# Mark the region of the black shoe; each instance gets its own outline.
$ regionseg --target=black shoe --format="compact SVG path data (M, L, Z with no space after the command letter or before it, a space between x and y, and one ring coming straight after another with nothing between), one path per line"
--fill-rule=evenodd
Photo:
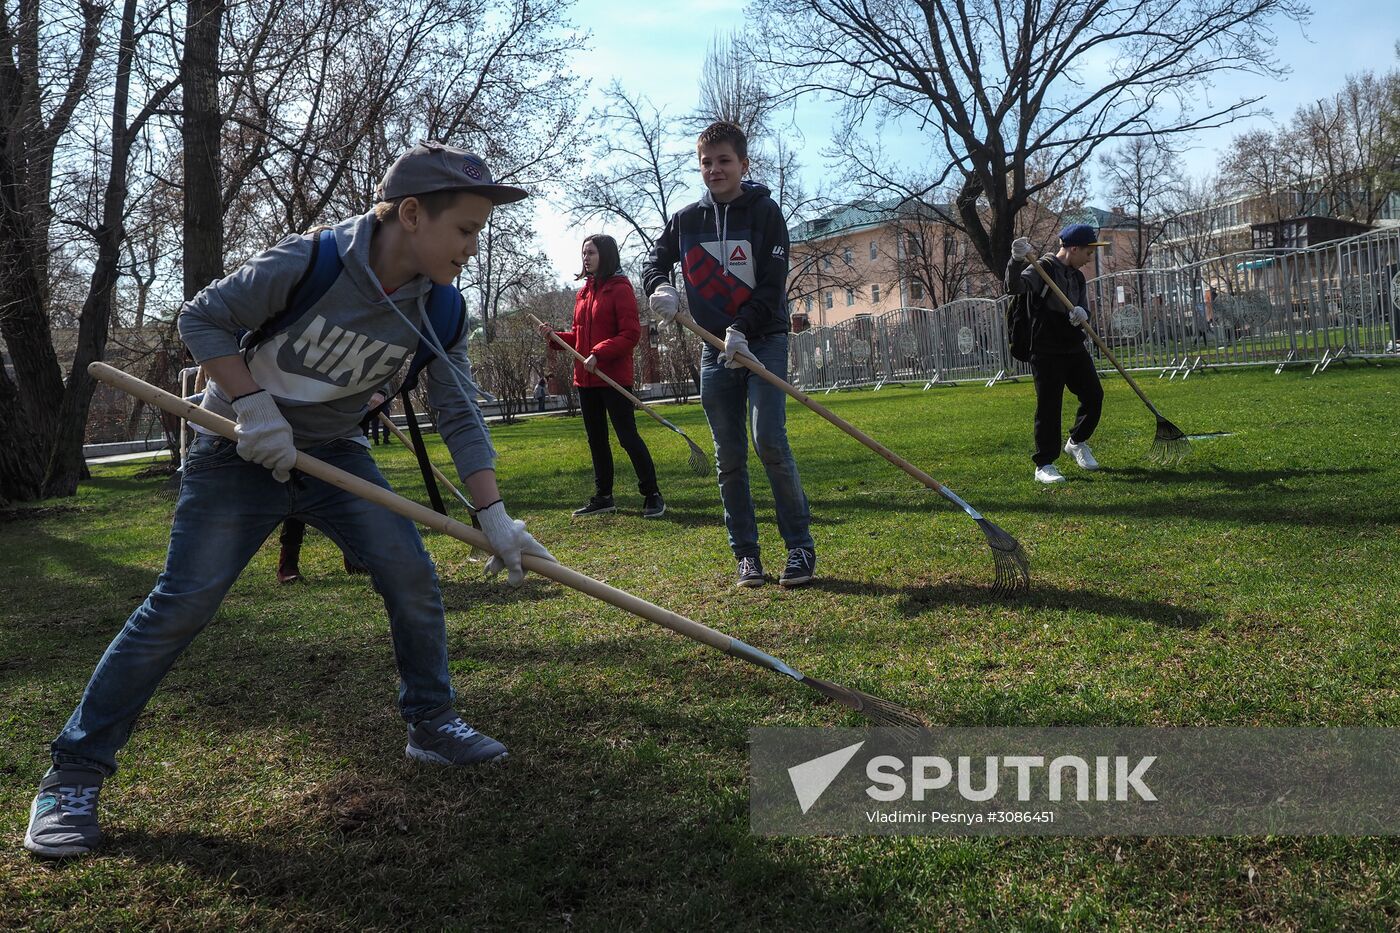
M658 492L646 496L643 505L642 516L645 518L660 518L665 512L666 508L662 495Z
M743 557L738 559L736 585L742 587L757 587L763 585L765 581L763 569L759 557Z
M809 582L814 578L816 560L814 550L798 547L789 550L787 561L779 580L780 585L786 587L798 586Z
M602 514L615 512L616 507L612 496L600 496L594 495L585 506L574 511L572 515L576 517Z

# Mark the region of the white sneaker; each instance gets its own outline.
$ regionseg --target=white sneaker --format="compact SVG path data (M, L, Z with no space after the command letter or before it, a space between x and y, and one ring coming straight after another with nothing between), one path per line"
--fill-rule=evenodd
M1053 463L1037 468L1034 475L1035 480L1041 483L1048 484L1059 483L1067 480Z
M1072 455L1080 468L1091 471L1099 469L1099 464L1095 459L1087 442L1078 444L1068 440L1063 450Z

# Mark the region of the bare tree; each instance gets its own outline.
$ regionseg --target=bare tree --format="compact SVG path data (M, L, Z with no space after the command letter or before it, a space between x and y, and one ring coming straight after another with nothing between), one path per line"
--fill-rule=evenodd
M937 205L909 199L899 206L892 227L900 245L895 266L897 276L891 283L894 287L916 284L927 297L927 303L907 302L928 307L937 307L970 294L975 290L979 293L996 288L999 283L989 279L965 236L950 205Z
M162 5L138 17L137 0L124 0L120 20L109 127L110 140L101 207L97 225L86 229L96 248L90 284L79 322L78 341L58 411L57 424L45 471L44 492L52 496L74 495L79 481L86 476L83 443L94 383L86 368L91 362L102 359L113 314L113 302L121 266L128 200L131 154L148 120L162 109L167 98L178 86L178 75L172 75L156 86L136 74L143 66L138 44L146 37L155 37L171 30L170 7ZM131 94L134 75L139 79L138 89L146 91L145 100L133 116Z
M1233 139L1222 163L1222 178L1234 193L1247 199L1249 210L1247 219L1256 223L1276 223L1284 218L1298 214L1304 207L1301 195L1304 184L1298 141L1266 129L1259 129L1240 134Z
M1306 193L1304 212L1324 214L1371 225L1382 215L1396 186L1388 176L1400 161L1400 70L1378 76L1370 71L1348 77L1342 90L1330 98L1320 99L1298 110L1280 141L1293 140L1300 185Z
M1179 159L1160 139L1149 137L1132 137L1113 150L1101 153L1098 161L1106 192L1113 204L1121 206L1134 224L1131 240L1133 252L1131 269L1146 269L1153 248L1165 233L1171 218L1170 211L1183 180Z
M857 0L776 0L753 9L756 28L750 56L773 71L773 86L783 88L783 100L818 91L845 100L848 123L857 125L868 117L886 128L906 122L930 134L943 153L929 173L931 190L951 177L958 190L953 202L974 247L989 271L998 275L1007 263L1018 212L1110 141L1134 136L1175 135L1230 122L1248 112L1259 98L1200 108L1198 92L1215 76L1236 71L1277 74L1282 70L1273 56L1270 23L1277 15L1302 21L1308 14L1299 0L1208 0L1190 5L1173 0L1053 0L1011 8L997 0L896 0L874 4ZM1047 168L1037 183L1026 172L1029 159L1044 155Z
M505 208L496 212L481 236L479 252L472 260L472 275L463 290L468 297L469 308L474 304L485 327L485 338L488 342L496 338L495 322L504 314L511 313L525 304L529 295L547 287L551 280L550 265L547 257L532 248L533 232L523 211L518 208Z
M8 348L9 366L0 366L0 435L7 439L0 447L0 500L31 500L43 494L43 471L63 389L61 368L48 332L49 266L54 156L87 89L98 48L105 6L84 0L75 11L39 3L30 4L15 18L9 2L0 3L0 39L5 55L0 67L0 111L5 115L0 136L0 294L0 333Z
M616 80L605 90L605 104L587 119L594 144L589 163L603 168L588 173L564 192L571 217L581 223L597 220L622 222L628 231L617 240L627 266L626 256L648 252L689 185L686 170L695 158L688 148L677 145L681 135L678 122L640 95L629 95Z
M1167 263L1178 266L1195 264L1229 251L1228 229L1231 225L1226 200L1227 187L1218 177L1197 178L1185 177L1164 202L1164 210L1168 217L1161 243Z
M529 408L531 393L538 377L546 371L546 350L534 326L524 314L516 313L500 317L494 324L495 336L490 342L479 341L472 349L474 373L484 388L496 397L503 417L508 422L514 421L517 415Z
M6 232L0 287L5 309L0 325L16 372L13 395L19 404L3 417L3 427L23 453L0 461L0 496L18 498L72 494L85 471L81 445L94 386L85 367L103 356L120 268L130 188L130 161L147 124L178 85L175 77L161 74L161 42L172 33L169 4L140 8L135 0L125 0L115 21L107 20L108 7L83 3L79 17L44 22L39 3L23 8L18 22L11 23L8 4L0 5L0 30L9 59L0 78L0 103L10 117L0 165ZM73 354L65 381L50 332L49 258L56 251L50 232L58 221L87 239L88 286L78 317ZM90 172L62 187L77 199L69 216L55 214L54 169L76 116L83 117ZM116 29L116 40L109 59L97 55L103 29ZM74 69L51 113L53 73L65 75ZM88 82L100 64L102 79L111 78L102 95L90 95ZM0 383L0 396L10 395L12 386L7 376ZM92 106L81 115L77 109L83 100Z

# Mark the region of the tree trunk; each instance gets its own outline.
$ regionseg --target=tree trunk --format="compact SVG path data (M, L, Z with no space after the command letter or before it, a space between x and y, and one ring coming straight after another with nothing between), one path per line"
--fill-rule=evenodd
M60 84L41 75L40 35L50 35L36 3L17 20L0 17L5 53L0 60L0 178L0 330L14 368L14 379L0 373L0 497L25 501L42 496L47 462L58 426L59 408L64 392L62 374L49 327L47 264L53 154L87 88L106 6L81 0L75 59ZM46 124L42 106L45 101L57 104ZM57 101L43 93L59 90Z
M80 480L88 476L82 448L94 384L86 369L89 364L104 357L114 294L121 262L121 249L125 233L125 210L127 197L128 159L133 133L128 124L129 87L135 50L136 0L125 0L123 6L115 87L113 95L111 165L104 193L102 221L96 232L97 254L89 289L80 318L77 345L58 416L58 426L43 483L44 496L72 496Z
M41 482L40 468L43 458L34 434L30 429L18 403L17 388L4 369L0 366L0 440L0 505L7 505L12 501L31 501L41 496Z
M184 57L181 64L181 81L183 89L183 114L182 137L185 182L183 227L184 297L188 301L211 282L222 277L224 245L220 148L223 119L219 104L218 64L221 29L225 6L224 0L188 0Z

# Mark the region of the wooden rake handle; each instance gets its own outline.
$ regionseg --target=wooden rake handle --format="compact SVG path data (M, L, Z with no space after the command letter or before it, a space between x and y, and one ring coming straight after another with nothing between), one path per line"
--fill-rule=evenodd
M429 467L434 476L448 488L461 503L474 513L476 510L469 500L436 465L429 461ZM415 447L410 437L405 434L389 417L386 413L380 412L378 417L383 426L388 430L410 451L415 451Z
M1153 414L1160 418L1160 415L1135 381L1120 364L1100 336L1086 322L1078 325L1092 340ZM1031 263L1041 278L1060 300L1068 313L1075 307L1059 287L1043 268L1038 260Z
M781 663L718 631L603 583L560 564L530 555L522 555L522 566L530 571L652 622L678 634L726 653L753 661L754 654ZM353 493L405 517L455 538L488 553L494 553L485 535L464 524L299 451L294 469ZM87 369L92 377L230 440L235 440L235 423L102 362L93 362Z
M932 477L812 399L804 393L769 370L755 358L747 354L738 356L740 362L751 371L790 396L909 475L933 490L945 496L952 495L945 487ZM725 346L724 341L701 327L689 316L683 313L676 315L675 321L718 350L723 351Z
M647 404L613 379L599 370L595 369L589 372L601 379L628 399L637 407L668 428L674 428L670 423ZM568 352L580 363L584 363L586 358L566 342L555 332L551 329L549 336L554 343ZM538 326L548 326L532 313L526 312L528 317Z

